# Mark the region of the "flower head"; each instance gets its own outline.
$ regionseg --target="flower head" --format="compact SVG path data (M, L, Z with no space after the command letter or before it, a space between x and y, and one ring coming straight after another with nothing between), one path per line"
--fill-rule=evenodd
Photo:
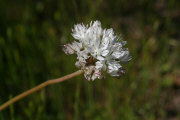
M110 29L102 29L101 26L101 22L99 21L95 21L93 22L91 21L89 28L88 25L86 26L82 23L83 24L78 24L74 26L74 29L72 29L72 36L78 41L75 41L70 44L63 45L62 49L65 53L69 55L74 53L77 54L77 60L78 60L75 64L76 66L84 71L84 75L87 80L93 79L91 80L97 79L101 79L105 77L101 74L102 70L106 71L112 76L119 76L120 78L120 75L125 73L125 72L124 68L120 65L120 61L122 63L126 63L130 61L131 59L128 48L122 48L126 43L126 41L122 41L122 40L119 36L115 35L112 28Z

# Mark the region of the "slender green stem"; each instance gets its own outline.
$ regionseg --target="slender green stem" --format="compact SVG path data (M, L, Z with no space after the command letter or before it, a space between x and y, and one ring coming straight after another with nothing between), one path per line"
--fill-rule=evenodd
M37 91L47 86L48 85L58 83L66 80L81 74L82 73L84 72L81 70L78 71L73 73L60 78L49 80L43 83L42 83L39 85L31 89L26 91L11 99L5 103L0 106L0 111L1 111L10 105L19 100Z

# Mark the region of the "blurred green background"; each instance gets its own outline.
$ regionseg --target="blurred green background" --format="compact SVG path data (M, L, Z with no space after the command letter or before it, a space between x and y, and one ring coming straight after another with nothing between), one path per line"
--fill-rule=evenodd
M72 55L68 56L62 50L61 45L68 43L74 40L71 34L71 30L74 26L74 24L81 23L89 24L91 20L100 20L103 28L113 28L115 33L122 34L123 39L125 40L133 58L128 65L124 65L126 72L120 79L116 79L107 74L104 80L87 81L82 75L61 83L49 86L17 102L4 110L0 114L0 120L73 120L160 120L168 119L175 120L180 119L180 26L180 0L158 0L154 1L150 0L118 0L86 0L30 0L19 0L15 1L11 0L0 0L0 104L2 104L11 98L47 80L60 77L78 70L75 66L76 56Z

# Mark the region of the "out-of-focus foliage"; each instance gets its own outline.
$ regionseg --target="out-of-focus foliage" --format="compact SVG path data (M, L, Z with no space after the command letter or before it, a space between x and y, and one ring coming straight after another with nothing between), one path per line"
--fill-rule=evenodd
M22 92L27 90L49 79L60 77L78 70L74 65L76 60L76 56L68 56L64 54L60 46L74 40L71 34L71 28L74 24L83 22L88 25L91 20L100 20L103 28L113 28L115 32L122 35L123 39L129 43L125 46L130 50L133 59L128 65L124 65L126 69L126 74L120 79L116 79L108 75L106 79L101 80L89 81L85 80L83 75L58 84L49 86L17 102L1 112L0 113L0 119L5 120L9 119L14 120L22 120L27 119L34 120L69 120L73 119L77 120L81 119L92 120L110 120L114 119L121 120L158 120L169 119L173 118L176 119L180 118L180 34L179 30L180 26L180 1L176 0L158 0L154 1L148 0L128 0L96 0L55 0L32 0L28 1L22 0L15 1L5 0L0 0L0 105L6 101Z

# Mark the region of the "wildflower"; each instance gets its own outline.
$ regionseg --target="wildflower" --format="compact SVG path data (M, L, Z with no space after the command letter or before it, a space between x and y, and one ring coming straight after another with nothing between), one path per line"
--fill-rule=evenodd
M74 26L74 29L72 29L72 35L77 41L72 42L72 44L67 44L62 46L63 51L68 55L73 54L77 54L77 60L78 60L75 64L76 66L84 71L84 75L87 80L101 79L105 77L101 74L101 70L107 71L111 76L120 76L125 73L125 69L120 65L120 61L122 63L126 63L130 61L131 59L128 48L122 48L126 43L126 41L122 41L122 39L116 35L114 35L113 29L102 29L101 26L101 22L99 21L95 21L93 22L91 21L89 28L88 25L86 26L82 23L83 24L78 24Z

